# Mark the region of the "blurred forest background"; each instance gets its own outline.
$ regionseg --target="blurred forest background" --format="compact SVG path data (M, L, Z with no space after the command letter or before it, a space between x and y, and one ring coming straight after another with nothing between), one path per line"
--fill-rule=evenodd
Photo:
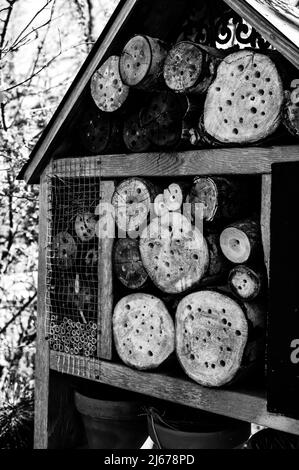
M15 448L20 446L17 428L22 420L30 426L33 408L37 278L38 231L38 187L30 187L15 178L93 45L119 0L0 0L0 448Z

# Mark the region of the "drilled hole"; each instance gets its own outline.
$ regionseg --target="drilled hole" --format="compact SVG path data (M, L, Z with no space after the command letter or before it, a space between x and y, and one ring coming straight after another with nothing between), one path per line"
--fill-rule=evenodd
M241 332L238 330L237 329L235 333L237 336L241 336Z
M233 132L236 136L239 132L237 128L234 128L233 131Z
M225 367L226 365L225 361L221 360L220 363L221 367Z
M251 109L251 113L256 114L257 112L257 108L253 107Z

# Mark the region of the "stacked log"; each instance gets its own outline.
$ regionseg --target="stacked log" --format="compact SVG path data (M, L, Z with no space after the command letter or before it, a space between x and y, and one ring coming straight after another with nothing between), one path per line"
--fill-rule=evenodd
M127 118L124 125L123 132L123 140L126 147L129 151L134 152L145 152L149 150L151 145L148 128L142 126L140 115L143 113L143 109L139 112L135 113Z
M292 135L298 138L299 136L299 80L294 80L291 85L291 90L286 90L286 98L283 116L283 122L286 128L290 133Z
M262 245L261 240L260 225L254 220L247 219L242 221L232 224L223 231L220 236L220 245L223 253L229 261L235 264L243 264L256 259L261 252Z
M284 99L283 83L274 62L267 56L253 51L244 50L231 54L225 58L218 67L216 79L209 88L205 102L203 122L204 131L218 144L233 144L237 145L254 143L264 140L276 131L281 121Z
M151 295L138 293L130 295L120 300L115 308L113 316L113 332L116 349L119 356L123 362L131 367L142 370L154 369L161 365L174 351L174 326L173 321L164 304L161 300Z
M142 90L151 91L163 88L163 66L169 48L166 43L158 39L147 36L137 35L129 40L125 46L121 55L119 67L122 80L125 84L131 87L135 87Z
M112 204L115 210L115 218L118 228L125 233L129 234L135 232L143 227L146 222L151 209L151 204L153 203L157 193L157 189L149 182L139 178L129 178L120 183L117 187L112 198Z
M104 112L114 112L123 106L127 99L129 94L129 87L123 83L119 71L119 57L114 55L108 58L93 75L91 81L91 94L94 101L100 110Z
M244 265L240 265L235 267L230 271L228 279L228 284L233 294L243 301L251 301L258 297L261 292L264 282L264 276L260 270L254 269L248 266Z
M65 270L70 269L74 264L76 260L77 254L77 246L73 237L67 232L60 232L54 237L53 242L53 254L55 263L60 269Z
M156 215L161 217L169 212L173 212L180 211L182 207L184 196L185 185L181 183L172 183L165 189L163 193L158 195L155 199L154 204L154 210Z
M114 270L116 275L119 280L125 287L133 290L140 289L147 283L148 275L142 263L139 247L139 242L134 239L124 238L116 241L114 248L114 254L113 258L114 264Z
M209 265L209 253L206 241L201 232L197 228L192 226L189 220L178 212L172 212L164 216L153 219L149 226L145 228L141 235L140 244L140 251L143 264L154 284L161 290L166 293L178 294L184 292L200 282L206 273Z
M178 306L176 314L176 352L180 363L187 375L201 385L209 387L219 387L230 383L256 366L259 359L263 353L264 336L263 332L264 324L264 311L258 304L240 304L228 296L215 291L208 290L193 293L184 298Z
M89 212L84 212L78 214L75 219L75 231L78 238L83 242L88 242L94 238L95 236L96 220L94 216L94 215Z

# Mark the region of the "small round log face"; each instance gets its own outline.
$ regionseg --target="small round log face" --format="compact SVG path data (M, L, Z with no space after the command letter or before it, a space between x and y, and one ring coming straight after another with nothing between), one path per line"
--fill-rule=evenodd
M119 356L123 362L132 367L143 370L156 368L164 362L174 350L174 326L173 321L166 308L163 302L156 297L145 294L133 294L120 300L115 308L113 318L113 329L115 345Z
M206 241L201 233L196 227L192 227L191 223L183 216L179 213L174 212L166 215L160 218L155 218L146 229L142 232L140 242L140 250L143 264L154 284L164 292L171 294L175 294L183 292L200 282L208 269L209 259L209 253Z
M77 246L72 236L67 232L59 232L55 237L53 241L54 259L60 269L68 269L72 267L76 259L77 253Z
M124 286L130 289L138 289L142 288L148 279L148 275L143 266L139 249L139 243L134 239L128 239L126 238L117 240L114 249L114 269L117 277Z
M191 204L191 211L193 218L195 215L196 209L200 210L202 214L203 220L209 221L213 220L216 214L218 207L218 194L217 187L213 179L209 178L196 178L192 187L190 193L187 197L186 202Z
M112 203L115 209L115 216L118 227L123 231L128 233L133 232L146 223L151 206L155 196L150 186L143 180L135 178L131 178L124 181L117 187L112 199Z
M129 87L122 82L119 72L119 56L111 56L94 74L91 80L91 94L95 102L99 109L105 112L113 112L119 109L124 104L128 97L129 93Z
M162 74L164 61L167 53L165 46L160 40L146 36L137 35L130 39L125 46L120 59L120 74L124 83L129 86L147 90L150 86L152 90L155 85L157 85Z
M91 268L93 268L97 266L98 260L98 252L95 248L88 250L84 258L86 267Z
M235 227L228 227L221 233L220 240L221 249L228 260L234 263L238 264L247 262L250 256L251 252L251 248L250 241L246 233L239 229Z
M226 384L232 381L241 366L242 359L248 336L248 325L244 312L238 303L222 294L212 291L202 291L191 294L183 299L178 306L176 314L176 350L178 358L184 370L188 376L203 386L218 387Z
M230 287L233 293L238 297L243 300L248 301L255 299L259 294L261 290L262 279L261 275L250 268L244 265L240 265L231 270L228 281Z
M172 90L176 92L188 93L197 83L202 73L203 65L203 53L195 43L184 41L175 45L169 52L164 65L164 76L167 86Z
M137 113L127 119L124 125L123 134L123 139L126 147L129 151L134 152L145 152L149 149L151 144L149 138L148 133L148 129L143 127L141 124L140 119L139 113Z
M291 92L286 92L286 102L284 112L284 122L283 120L285 126L292 135L299 138L299 86Z
M109 144L111 133L111 128L112 124L109 115L106 113L102 113L99 109L90 109L86 110L82 117L80 121L79 136L80 134L80 141L86 150L87 150L94 154L97 154L105 151Z
M206 132L220 143L244 144L257 142L264 139L275 132L281 121L281 116L284 97L282 82L275 65L270 58L259 53L248 51L240 51L227 56L219 66L216 79L208 90L204 108L204 127Z
M172 148L178 145L181 140L183 124L181 123L186 112L182 103L176 95L169 92L165 92L154 95L148 107L144 109L140 116L142 126L147 130L150 141L154 145L161 148Z
M76 234L81 241L83 242L87 242L94 238L95 234L96 220L92 214L88 212L85 213L79 214L78 214L75 220L75 230Z

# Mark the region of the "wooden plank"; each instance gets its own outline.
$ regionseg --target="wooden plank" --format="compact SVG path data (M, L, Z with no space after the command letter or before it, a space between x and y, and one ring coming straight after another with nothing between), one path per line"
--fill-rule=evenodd
M266 407L266 399L263 392L249 391L231 389L215 389L202 387L186 379L157 373L136 371L120 364L108 363L104 361L88 360L78 357L51 352L51 368L59 372L78 376L113 386L147 395L210 412L231 417L299 435L299 421L267 412Z
M46 270L48 234L48 180L46 175L42 175L40 188L39 227L39 255L38 278L37 324L36 356L35 361L35 418L34 441L35 449L46 449L48 446L48 407L49 373L49 349L46 339Z
M112 324L113 302L113 278L112 255L112 250L114 241L113 234L106 234L99 230L99 252L98 275L98 329L99 333L98 338L98 357L104 359L111 360L112 356ZM102 203L110 203L115 189L115 185L113 181L101 181L100 185L101 199Z
M299 161L299 145L271 147L266 148L260 147L213 149L166 153L148 153L121 155L107 155L91 157L80 157L80 166L77 158L60 159L53 162L53 172L59 176L67 176L63 174L65 166L79 170L78 176L87 177L97 176L105 178L127 177L132 176L157 177L170 177L219 174L271 174L271 164L276 162Z
M270 244L271 232L270 227L271 223L271 184L272 182L271 175L262 175L262 181L261 204L261 228L263 247L264 255L264 259L268 275L268 280L270 273Z
M299 48L285 36L282 32L277 29L260 13L245 0L224 0L233 10L243 18L252 26L286 58L296 67L299 68Z

